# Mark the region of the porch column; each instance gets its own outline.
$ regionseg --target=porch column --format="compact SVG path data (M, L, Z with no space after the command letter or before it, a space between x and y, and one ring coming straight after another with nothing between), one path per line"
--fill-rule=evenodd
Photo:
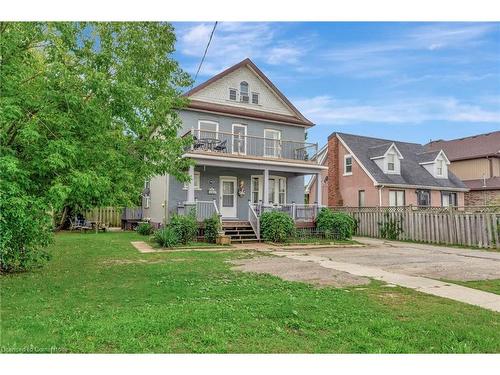
M188 175L189 173L190 180L188 184L187 193L187 198L186 203L188 203L193 204L195 201L194 190L194 186L195 182L194 181L195 176L194 175L194 166L191 166L190 165Z
M317 173L316 176L316 203L320 206L322 206L322 182L321 173Z
M269 171L268 169L264 169L263 178L263 197L262 201L264 206L267 206L269 203L269 199L268 201L269 195Z

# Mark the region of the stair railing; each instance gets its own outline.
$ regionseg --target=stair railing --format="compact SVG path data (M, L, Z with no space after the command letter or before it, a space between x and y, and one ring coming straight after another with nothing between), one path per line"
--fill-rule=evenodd
M260 220L251 202L249 202L248 215L248 220L251 226L255 233L257 239L260 240Z

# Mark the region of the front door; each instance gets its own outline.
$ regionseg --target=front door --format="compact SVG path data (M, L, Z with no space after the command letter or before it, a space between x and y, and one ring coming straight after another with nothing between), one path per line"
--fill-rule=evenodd
M220 193L219 197L220 207L220 212L222 217L231 218L237 218L237 194L237 181L236 177L220 177Z

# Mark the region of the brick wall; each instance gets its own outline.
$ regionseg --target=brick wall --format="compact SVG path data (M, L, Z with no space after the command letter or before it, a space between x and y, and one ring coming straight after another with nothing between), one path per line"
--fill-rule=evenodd
M332 134L328 140L328 147L327 164L329 168L328 171L328 206L342 206L343 202L339 186L340 167L339 158L339 141L335 134Z
M486 190L484 191L471 191L465 193L465 206L472 206L495 205L500 205L500 190Z

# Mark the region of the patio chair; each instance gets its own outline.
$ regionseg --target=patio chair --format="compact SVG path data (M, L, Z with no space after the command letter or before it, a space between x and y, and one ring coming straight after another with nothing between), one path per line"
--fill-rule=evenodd
M205 145L205 143L200 141L196 136L193 136L194 143L193 147L195 151L196 150L204 147Z
M227 150L227 140L225 140L219 143L214 147L214 151L221 152L226 152Z

